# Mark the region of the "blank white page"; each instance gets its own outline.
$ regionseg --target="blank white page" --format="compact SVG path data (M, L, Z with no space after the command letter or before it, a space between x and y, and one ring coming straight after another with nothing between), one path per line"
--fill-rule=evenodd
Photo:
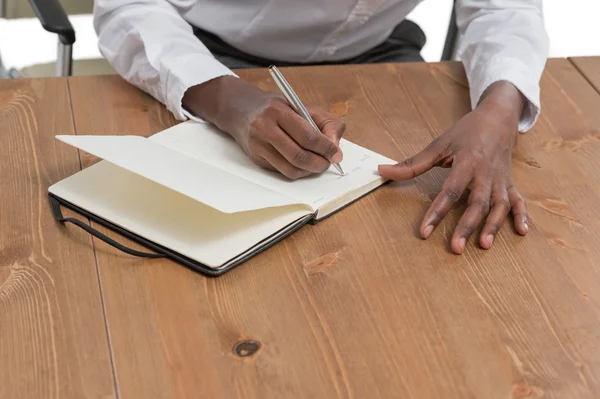
M222 212L231 213L295 204L299 201L258 185L201 161L202 158L191 157L140 136L56 136L60 140L182 194Z
M149 139L183 153L260 185L266 188L280 193L312 206L315 211L321 206L336 199L349 192L377 181L383 183L384 179L377 174L377 165L395 163L395 161L343 139L340 144L344 153L344 159L341 164L347 175L341 177L332 164L327 171L322 174L292 181L278 173L266 170L252 163L233 139L210 124L187 121L152 136Z
M305 205L294 205L257 210L232 214L223 213L192 199L106 161L101 161L49 187L50 192L104 219L156 243L213 268L219 267L283 228L312 213Z

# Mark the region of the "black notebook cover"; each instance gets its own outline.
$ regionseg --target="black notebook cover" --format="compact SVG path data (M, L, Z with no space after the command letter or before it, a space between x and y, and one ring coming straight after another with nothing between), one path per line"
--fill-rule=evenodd
M271 239L289 226L289 225L272 234L255 245L255 249L240 257L225 267L216 269L203 264L163 246L146 239L139 235L131 232L75 205L51 193L48 194L53 214L56 220L62 223L71 223L76 225L106 243L130 255L148 258L168 258L207 276L214 277L219 276L259 254L300 229L307 224L315 225L333 215L389 182L388 180L383 184L378 186L321 219L317 219L315 214L307 216L304 221L291 229L276 239ZM88 224L78 219L64 217L61 210L61 206L69 209L105 227L110 229L131 240L153 251L153 253L140 252L127 247L108 237Z

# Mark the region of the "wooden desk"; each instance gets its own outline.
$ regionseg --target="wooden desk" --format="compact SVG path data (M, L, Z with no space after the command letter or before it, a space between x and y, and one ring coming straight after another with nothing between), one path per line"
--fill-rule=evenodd
M55 133L150 135L176 123L164 107L116 77L0 81L0 398L216 398L220 397L269 398L600 398L600 135L600 96L569 60L550 60L542 81L543 112L534 130L520 137L514 160L514 174L519 188L528 201L532 229L526 238L518 237L506 222L491 251L480 250L473 239L462 257L450 254L448 241L462 209L455 209L427 242L416 237L419 221L448 171L436 170L413 181L388 185L317 226L309 226L221 278L208 279L170 261L133 259L73 228L58 226L52 219L46 197L47 186L94 161L52 138ZM302 98L325 106L348 120L348 139L400 161L419 150L469 109L467 84L460 64L408 64L294 69L285 73ZM265 88L275 89L266 71L242 71L241 76Z
M576 67L584 76L593 87L600 93L600 57L575 57L570 59L570 60Z

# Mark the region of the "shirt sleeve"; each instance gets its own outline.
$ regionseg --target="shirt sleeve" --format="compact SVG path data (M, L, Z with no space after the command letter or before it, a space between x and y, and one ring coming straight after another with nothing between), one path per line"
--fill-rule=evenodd
M499 81L507 81L513 84L527 99L519 124L519 132L526 132L535 124L540 113L540 91L539 82L548 56L549 40L544 26L542 0L458 0L456 5L457 23L461 39L458 48L458 56L464 65L470 88L471 103L473 108L477 105L484 91L493 83Z
M96 0L94 6L94 26L98 35L100 52L124 79L151 95L166 106L180 121L189 118L199 120L182 108L182 99L185 91L191 87L224 75L236 76L231 70L216 60L210 52L193 33L193 29L181 15L195 3L190 0L174 0L170 2L166 0Z

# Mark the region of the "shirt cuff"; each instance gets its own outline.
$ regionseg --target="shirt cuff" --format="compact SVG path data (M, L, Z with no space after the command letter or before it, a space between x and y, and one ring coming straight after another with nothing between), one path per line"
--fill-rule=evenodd
M181 68L172 68L164 75L168 78L164 80L164 90L167 109L179 120L191 119L200 122L202 120L183 108L182 100L186 90L194 86L222 76L231 76L238 77L234 72L218 61L211 55L197 54L187 54L179 57L175 60L171 60L170 65L181 65Z
M470 88L471 105L473 109L477 106L482 95L487 88L494 83L500 81L506 81L512 84L522 93L525 98L525 105L518 126L519 132L523 133L531 129L536 123L541 111L540 102L540 93L539 78L535 78L532 73L530 68L520 60L512 58L492 58L489 62L476 65L469 70L468 66L465 66Z

